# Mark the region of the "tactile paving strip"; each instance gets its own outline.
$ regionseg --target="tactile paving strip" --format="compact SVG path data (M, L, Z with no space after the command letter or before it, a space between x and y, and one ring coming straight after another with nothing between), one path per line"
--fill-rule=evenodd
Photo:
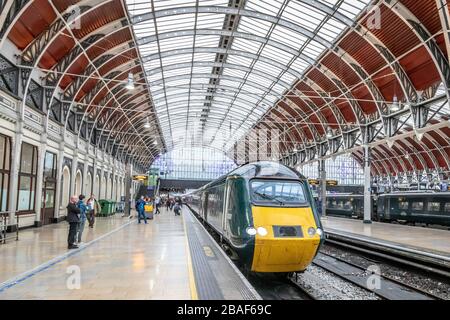
M262 299L260 297L242 275L211 237L196 218L186 208L183 212L186 225L194 272L199 299L228 299L249 300Z

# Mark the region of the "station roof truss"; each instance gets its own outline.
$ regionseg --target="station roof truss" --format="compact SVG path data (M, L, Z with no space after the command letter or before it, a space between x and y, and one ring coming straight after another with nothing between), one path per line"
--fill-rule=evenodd
M449 88L450 5L444 0L117 0L3 0L0 24L1 46L7 38L21 51L19 95L24 94L24 103L36 103L36 74L42 79L43 107L49 117L59 118L53 108L61 108L60 119L68 129L117 154L129 156L148 166L158 154L182 146L208 146L228 153L238 162L244 162L264 149L268 156L275 151L261 144L278 144L276 158L292 166L306 164L314 160L347 153L362 162L362 145L370 145L372 152L372 171L377 175L434 170L448 171L450 167ZM124 88L129 72L133 75L135 89L131 91ZM258 139L260 131L275 132L266 143Z

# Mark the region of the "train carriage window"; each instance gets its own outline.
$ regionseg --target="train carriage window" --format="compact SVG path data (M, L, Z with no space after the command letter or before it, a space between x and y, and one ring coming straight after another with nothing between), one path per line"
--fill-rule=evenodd
M445 203L445 212L450 212L450 202L446 202L448 203Z
M408 210L409 202L406 201L402 199L399 199L398 206L399 209L402 210Z
M256 204L285 205L306 205L307 203L304 187L300 182L295 181L265 180L256 179L251 181L252 199Z
M422 211L424 207L424 203L422 202L416 202L418 201L412 203L412 210L418 211Z
M440 212L440 207L441 203L439 202L429 202L428 205L428 211L431 212Z

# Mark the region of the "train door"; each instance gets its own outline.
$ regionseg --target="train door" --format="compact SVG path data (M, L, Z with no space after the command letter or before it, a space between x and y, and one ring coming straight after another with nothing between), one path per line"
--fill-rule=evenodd
M208 202L208 193L207 191L202 193L200 201L201 201L201 211L200 215L202 216L205 221L207 221Z
M225 196L223 210L222 223L222 227L223 233L228 239L229 237L229 221L232 217L232 213L230 211L231 205L230 201L231 197L230 197L232 190L232 183L231 179L226 181L225 190Z

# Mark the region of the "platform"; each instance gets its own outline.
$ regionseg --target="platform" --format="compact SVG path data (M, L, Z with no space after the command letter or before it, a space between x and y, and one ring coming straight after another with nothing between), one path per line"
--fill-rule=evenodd
M67 226L65 222L36 229L28 229L21 232L19 241L12 241L0 247L0 299L177 299L255 299L259 298L252 288L215 245L200 223L193 218L186 209L182 216L175 217L173 213L162 209L162 213L146 224L137 224L136 219L123 218L119 215L108 218L98 218L94 229L86 228L83 237L86 243L75 250L67 250ZM75 274L80 274L80 284L78 290L73 281Z
M359 220L345 218L327 217L321 221L325 232L329 236L346 238L352 241L358 241L395 251L431 259L436 262L441 262L447 266L450 262L450 231L429 228L386 223L374 222L370 224L366 224Z

